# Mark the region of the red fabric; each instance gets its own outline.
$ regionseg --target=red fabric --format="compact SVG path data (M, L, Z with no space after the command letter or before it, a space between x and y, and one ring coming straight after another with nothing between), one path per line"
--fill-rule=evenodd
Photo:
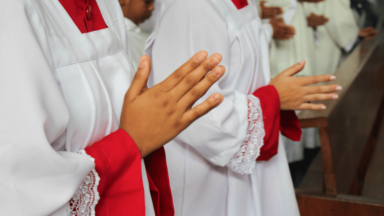
M124 131L119 129L93 145L85 149L86 153L95 159L95 168L100 178L98 189L100 199L96 207L96 211L97 215L110 216L120 215L139 216L145 216L145 201L143 184L141 170L141 155L137 146L130 136Z
M172 216L175 214L174 211L173 200L169 183L168 171L166 161L165 149L162 147L149 155L144 159L150 185L150 188L156 216Z
M279 129L282 133L282 134L294 141L300 141L302 132L299 121L294 111L280 111L280 102L278 93L274 86L271 85L267 85L256 90L253 95L259 98L263 114L264 127L265 131L264 144L260 150L260 155L257 159L257 161L267 161L269 160L278 153Z
M86 33L103 29L107 27L101 13L96 0L59 0L59 1L72 19L73 21L79 29L81 33ZM88 6L90 6L90 13L89 20L87 19L88 11Z
M299 120L295 112L293 111L281 111L280 114L281 118L280 125L280 130L282 134L293 141L299 141L301 140L302 132Z
M267 161L277 154L278 152L279 131L280 125L280 102L278 93L274 86L268 85L256 90L253 94L255 97L259 98L262 110L264 126L265 131L264 144L260 150L260 156L256 159L259 161Z
M232 0L232 1L239 10L247 6L248 4L248 0Z

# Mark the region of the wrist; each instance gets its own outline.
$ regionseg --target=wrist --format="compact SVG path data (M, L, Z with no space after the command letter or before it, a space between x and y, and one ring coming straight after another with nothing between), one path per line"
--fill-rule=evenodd
M122 125L120 125L119 129L120 129L126 132L131 138L133 140L137 147L139 151L142 158L144 158L146 156L146 152L143 145L141 145L141 142L134 136L131 135L135 133L130 133L127 127L124 127L123 123Z

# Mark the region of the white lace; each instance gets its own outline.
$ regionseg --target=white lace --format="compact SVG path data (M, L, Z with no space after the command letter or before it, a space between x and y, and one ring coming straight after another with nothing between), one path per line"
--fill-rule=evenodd
M72 199L69 201L67 209L67 216L95 216L95 207L98 202L100 198L97 189L100 179L95 169L92 169L79 187L76 192ZM94 158L88 155L84 150L81 150L76 152L83 155L87 155L94 163Z
M263 140L265 135L263 119L261 106L258 98L252 95L247 95L248 103L248 123L247 134L246 138L244 142L241 146L239 151L233 156L227 166L234 171L243 175L252 173L252 170L256 163L256 159L260 154L260 150L263 145Z

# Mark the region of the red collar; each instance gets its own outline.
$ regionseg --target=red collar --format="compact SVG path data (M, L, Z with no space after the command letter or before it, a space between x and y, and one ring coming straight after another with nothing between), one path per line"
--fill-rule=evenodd
M232 1L239 10L247 6L248 5L248 1L246 0L232 0Z
M107 27L97 4L96 0L84 0L80 1L70 0L59 0L59 1L72 19L73 21L79 29L81 33L85 33L99 30L103 29Z

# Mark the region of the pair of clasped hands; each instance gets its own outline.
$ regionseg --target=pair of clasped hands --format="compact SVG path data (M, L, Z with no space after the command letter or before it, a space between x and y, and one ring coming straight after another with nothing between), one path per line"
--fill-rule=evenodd
M140 59L139 67L130 87L125 95L120 124L120 128L124 130L130 135L137 145L143 158L171 140L196 120L218 106L225 98L221 95L216 93L207 98L203 103L193 107L194 103L204 95L207 91L225 72L225 67L219 65L222 59L221 54L214 54L209 57L206 51L200 51L175 71L165 80L149 89L147 86L147 82L151 68L151 62L149 57L145 55ZM303 77L292 77L304 68L305 62L303 61L285 70L271 80L269 84L274 86L279 94L281 110L301 110L305 109L316 110L321 110L326 108L323 104L317 104L307 103L314 101L336 99L338 95L334 93L342 88L338 85L324 85L308 86L310 85L330 81L336 78L331 75L327 75Z

